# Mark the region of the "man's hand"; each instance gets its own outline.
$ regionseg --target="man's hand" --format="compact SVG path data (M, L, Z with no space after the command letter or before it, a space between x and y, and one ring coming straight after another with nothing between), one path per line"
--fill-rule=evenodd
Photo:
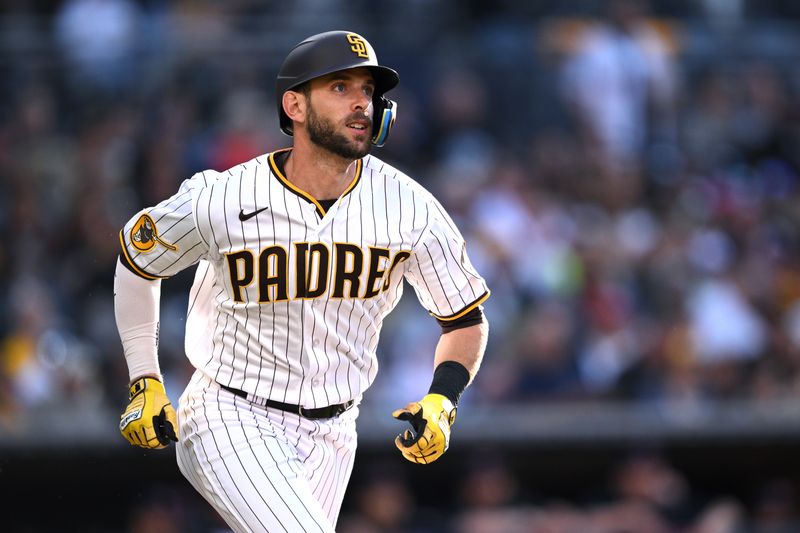
M395 410L392 414L395 418L409 422L412 427L396 437L395 444L407 460L420 464L427 464L436 460L449 448L450 428L456 418L456 409L448 398L439 394L428 394L418 402L412 402L402 409Z
M154 449L166 447L170 441L178 442L176 413L166 393L163 385L158 379L150 377L141 377L131 385L129 393L129 403L121 418L119 427L122 434L131 444L144 448Z

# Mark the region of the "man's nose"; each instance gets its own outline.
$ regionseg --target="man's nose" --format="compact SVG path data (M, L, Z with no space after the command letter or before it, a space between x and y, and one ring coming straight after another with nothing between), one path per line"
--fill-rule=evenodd
M354 105L354 110L361 110L366 111L371 103L372 101L370 97L363 93L359 93L361 94L355 98Z

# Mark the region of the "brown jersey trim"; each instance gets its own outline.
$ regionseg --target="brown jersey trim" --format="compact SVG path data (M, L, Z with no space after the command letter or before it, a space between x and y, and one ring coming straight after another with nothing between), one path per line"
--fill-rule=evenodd
M490 295L490 291L486 290L480 297L460 310L450 315L445 316L441 316L429 311L432 316L438 320L446 322L457 320L471 311L488 299Z
M121 230L119 235L122 252L121 257L123 265L133 273L142 278L149 280L153 280L166 279L166 277L153 275L144 271L135 264L128 252L124 239L124 230Z
M320 216L324 217L326 213L326 209L311 195L294 185L286 178L283 167L283 160L277 160L275 156L288 152L292 148L286 148L270 153L268 159L269 165L272 172L283 186L303 199L315 205ZM363 159L356 160L356 171L353 179L340 197L345 195L352 191L360 180L363 167Z

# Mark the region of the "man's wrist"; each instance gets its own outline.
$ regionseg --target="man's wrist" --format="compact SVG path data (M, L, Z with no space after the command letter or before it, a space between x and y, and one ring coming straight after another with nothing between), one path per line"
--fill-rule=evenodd
M163 377L159 374L153 373L149 373L147 374L143 374L138 376L138 377L131 379L129 383L129 387L133 385L136 382L144 378L151 378L156 380L160 382L163 382Z
M456 406L461 395L469 383L470 379L469 371L461 364L455 361L444 361L436 367L431 385L428 392L430 394L441 394L447 398Z

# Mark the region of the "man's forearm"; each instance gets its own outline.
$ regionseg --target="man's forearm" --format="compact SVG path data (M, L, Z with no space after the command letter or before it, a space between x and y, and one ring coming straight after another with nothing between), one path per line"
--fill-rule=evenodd
M488 324L485 318L482 323L448 332L441 335L435 352L434 369L446 361L454 361L463 365L469 373L471 381L475 376L480 366L486 346L488 335Z
M114 286L114 302L116 322L122 343L131 382L142 376L149 376L161 379L157 353L158 343L160 292L160 280L152 281L146 280L133 274L118 261L116 266Z

